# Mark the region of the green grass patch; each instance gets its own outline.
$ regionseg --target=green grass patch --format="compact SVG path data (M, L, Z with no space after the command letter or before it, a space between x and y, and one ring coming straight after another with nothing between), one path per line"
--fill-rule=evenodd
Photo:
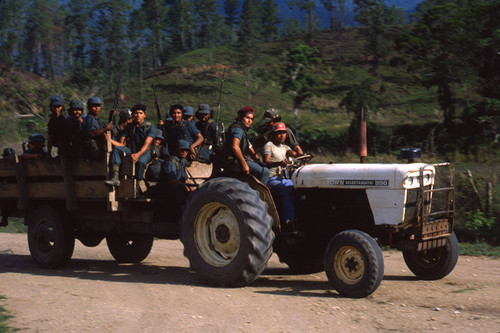
M488 244L484 242L478 242L474 243L460 243L459 246L460 255L481 256L488 256L496 259L500 258L500 246L493 246Z
M12 316L8 314L7 310L1 306L0 307L0 333L16 331L12 328L8 326L7 326L5 322L9 319L13 317ZM0 300L4 300L5 298L4 296L0 295Z
M27 231L27 226L24 225L24 220L21 218L9 218L9 222L7 227L0 227L0 233L26 233Z

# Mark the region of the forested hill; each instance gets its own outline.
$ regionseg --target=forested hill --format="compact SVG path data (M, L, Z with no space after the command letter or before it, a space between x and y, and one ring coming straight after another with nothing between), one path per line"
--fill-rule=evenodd
M190 18L182 16L186 8L176 7L175 1L145 1L135 8L123 0L92 2L84 0L69 0L58 6L50 0L3 0L0 5L0 115L3 119L0 134L1 140L19 140L18 127L23 128L25 133L46 132L47 104L51 94L59 93L68 101L75 98L84 101L93 94L104 98L108 109L119 80L122 80L120 109L144 101L153 112L152 83L156 84L164 115L170 103L193 104L208 103L216 108L223 69L227 69L222 95L221 118L226 124L232 120L238 107L249 103L257 108L257 119L268 106L280 109L286 122L299 130L301 142L309 149L340 154L356 149L356 120L363 108L369 127L369 154L389 153L410 145L419 146L431 153L468 152L491 148L500 114L500 5L497 1L427 0L417 13L416 23L406 26L402 10L389 7L381 1L358 1L357 28L337 25L335 29L319 30L313 25L278 27L274 0L245 0L230 22L210 9L209 2L201 0ZM156 113L150 112L147 117L156 122ZM299 116L294 118L294 106Z

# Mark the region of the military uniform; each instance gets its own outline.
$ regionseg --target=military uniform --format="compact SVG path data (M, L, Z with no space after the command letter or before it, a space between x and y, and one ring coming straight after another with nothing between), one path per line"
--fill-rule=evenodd
M182 119L179 124L171 124L165 126L165 130L164 137L168 147L170 155L174 155L175 153L174 149L175 149L178 140L183 140L187 141L190 147L196 139L200 131L198 130L193 122Z
M59 115L55 114L57 113L52 112L49 118L48 125L47 124L48 130L49 142L53 147L57 147L58 149L62 146L63 134L65 123L67 116L66 112L63 109ZM64 102L62 97L58 95L51 96L50 105L53 106L63 106Z
M99 136L92 139L91 133L92 131L104 128L107 125L100 119L91 114L87 114L87 115L83 120L82 128L83 126L84 137L82 151L83 149L83 156L90 159L100 159L104 157L105 149L105 136Z

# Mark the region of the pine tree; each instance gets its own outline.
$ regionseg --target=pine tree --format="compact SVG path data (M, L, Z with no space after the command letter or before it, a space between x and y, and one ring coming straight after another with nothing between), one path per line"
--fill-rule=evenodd
M141 6L141 16L137 18L145 20L139 24L145 25L151 34L150 44L152 48L153 68L156 69L161 66L165 57L164 50L164 37L163 30L166 24L167 12L166 2L162 0L144 0ZM134 24L137 22L131 22Z
M280 22L278 15L279 8L275 0L263 0L261 5L262 7L262 33L264 41L270 42L274 40L278 37L279 33L278 25Z
M224 0L224 4L225 22L229 29L229 35L230 33L229 42L232 46L236 40L237 36L235 32L235 28L238 22L240 3L239 5L239 0Z
M5 0L0 2L0 63L5 66L9 67L17 65L22 51L23 27L22 21L23 21L25 15L27 0Z
M167 16L167 23L168 29L172 42L172 51L177 52L185 52L193 48L195 25L192 4L189 0L174 0L171 4L170 10Z
M319 20L315 12L316 5L314 0L292 0L288 2L290 8L297 7L302 11L306 13L306 21L305 25L306 31L306 36L308 40L312 37L313 32L319 30Z

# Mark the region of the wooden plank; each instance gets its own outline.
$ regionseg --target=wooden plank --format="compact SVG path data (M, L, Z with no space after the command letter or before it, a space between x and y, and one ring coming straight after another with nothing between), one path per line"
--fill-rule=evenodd
M64 182L66 195L66 209L71 212L77 208L77 203L75 189L74 179L72 171L72 166L69 160L64 156L60 156L61 166L63 173Z
M15 160L16 164L16 177L18 189L18 199L17 208L20 210L24 210L28 208L28 193L27 188L25 171L24 164L24 160L16 156Z
M18 188L17 183L10 183L0 182L0 198L4 199L8 198L12 199L16 199L19 197L18 192Z
M16 163L15 159L0 159L0 178L3 177L16 177Z
M43 160L25 160L26 175L31 177L34 176L59 176L63 177L64 173L58 157L57 159ZM107 170L104 161L88 161L80 159L71 161L72 171L74 176L105 177L107 174Z

